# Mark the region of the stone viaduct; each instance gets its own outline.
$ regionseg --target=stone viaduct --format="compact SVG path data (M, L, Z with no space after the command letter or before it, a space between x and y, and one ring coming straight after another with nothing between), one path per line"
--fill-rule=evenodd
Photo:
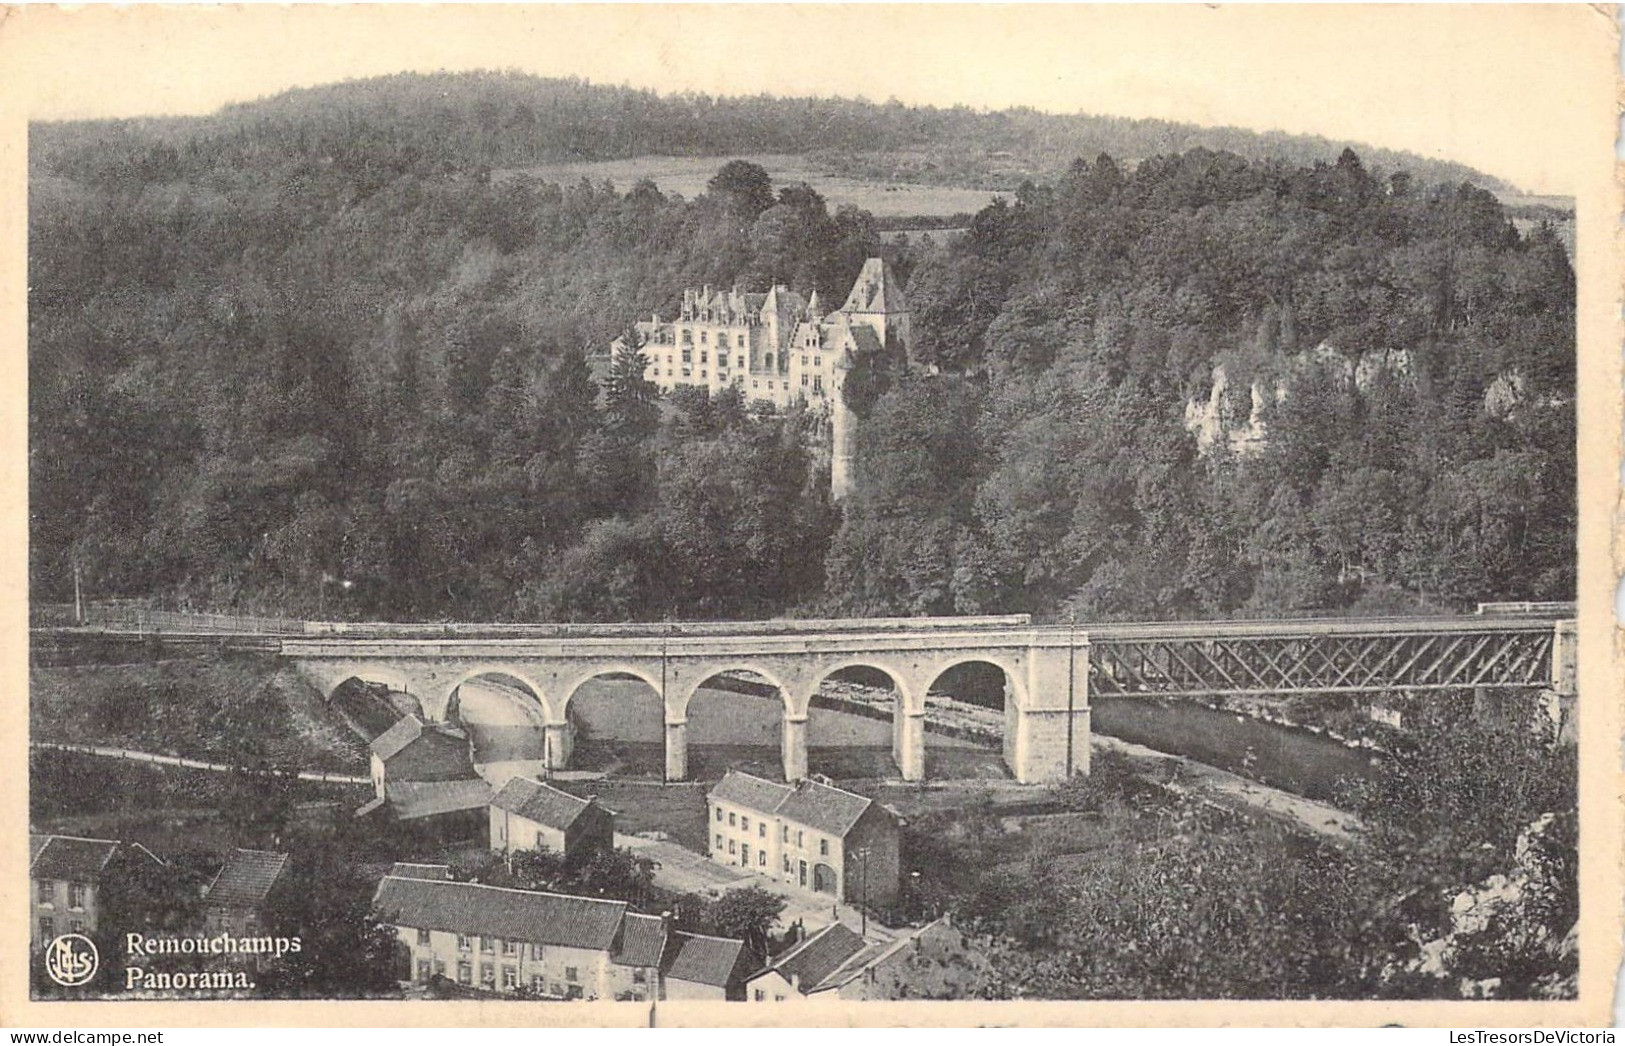
M687 709L697 689L721 673L752 672L777 688L783 704L781 751L786 779L806 777L808 708L823 682L842 669L865 667L885 672L895 687L892 753L904 780L924 779L926 696L945 670L971 662L992 664L1005 676L1003 754L1012 775L1023 783L1049 781L1089 770L1091 698L1322 694L1368 695L1468 690L1476 694L1543 693L1548 704L1571 709L1576 696L1577 634L1571 606L1531 603L1452 617L1201 621L1089 625L1086 632L1067 626L1035 626L1026 616L599 625L331 623L106 608L56 632L163 637L167 641L235 644L288 657L326 696L352 677L411 693L429 720L456 719L460 686L481 677L502 677L528 690L544 728L544 760L550 769L565 769L574 743L567 708L584 682L613 674L647 682L664 704L666 778L687 778Z
M483 676L504 676L523 684L538 702L546 733L545 756L549 769L563 769L570 756L569 702L586 681L616 673L639 678L655 690L664 704L666 778L687 778L687 707L700 686L723 672L753 672L777 688L783 701L782 756L786 780L807 775L807 724L811 699L832 673L859 666L882 670L893 680L897 699L893 720L893 755L905 781L924 779L926 694L944 670L969 662L991 663L1005 672L1004 758L1016 780L1027 782L1052 780L1088 770L1090 725L1086 675L1088 644L1069 631L1031 627L1023 617L766 622L745 626L687 624L654 634L649 627L595 627L580 634L537 635L401 638L369 634L285 637L280 648L325 695L351 677L385 684L417 697L428 720L452 718L459 686Z

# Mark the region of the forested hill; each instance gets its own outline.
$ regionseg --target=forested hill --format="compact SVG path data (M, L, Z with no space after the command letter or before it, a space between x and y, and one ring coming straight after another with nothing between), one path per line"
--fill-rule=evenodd
M394 140L400 121L386 104L377 118L316 107L307 125L254 123L191 138L134 125L39 129L30 180L30 558L34 600L67 599L76 566L90 597L143 596L202 607L372 618L577 619L1021 611L1136 617L1465 605L1476 599L1568 598L1574 587L1574 284L1567 256L1548 228L1519 233L1489 192L1368 170L1354 154L1306 165L1198 149L1124 166L1102 155L986 209L951 243L886 244L864 211L830 208L806 186L771 186L759 167L729 163L697 198L489 177L485 165ZM689 399L657 412L633 382L600 408L581 353L694 285L763 287L770 277L838 296L872 254L889 257L914 304L916 351L938 376L867 365L849 386L861 420L855 496L832 507L808 419Z
M646 155L725 157L753 153L813 154L830 173L1012 191L1022 180L1053 181L1075 157L1109 153L1127 168L1144 158L1200 148L1303 164L1330 160L1352 145L1372 168L1407 171L1429 182L1471 181L1488 188L1505 188L1498 180L1459 164L1313 136L1082 114L1049 114L1027 109L982 112L963 107L944 109L843 99L661 95L651 91L510 73L489 73L405 74L286 92L266 100L234 105L208 117L35 125L30 142L37 169L73 171L80 177L113 176L128 151L143 152L155 140L178 150L167 162L187 171L189 155L251 168L267 162L270 148L346 163L362 155L394 168L508 168L548 162L622 159Z

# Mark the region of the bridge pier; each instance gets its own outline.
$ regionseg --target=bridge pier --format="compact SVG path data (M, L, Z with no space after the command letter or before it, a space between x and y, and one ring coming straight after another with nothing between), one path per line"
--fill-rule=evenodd
M575 732L571 723L544 723L544 764L549 772L567 769L573 750Z
M894 717L894 728L896 735L895 759L903 781L925 781L925 731L926 711L922 708L918 710L899 710Z
M669 720L665 723L665 781L670 782L686 780L688 774L687 746L686 737L686 717L685 719Z
M1004 759L1013 776L1021 783L1038 783L1064 779L1071 774L1088 774L1090 768L1089 645L1079 643L1075 649L1068 645L1035 648L1029 662L1025 702L1006 700Z
M808 717L805 713L798 715L792 715L787 713L784 718L781 748L785 781L792 782L806 778L808 773L807 732L807 723Z

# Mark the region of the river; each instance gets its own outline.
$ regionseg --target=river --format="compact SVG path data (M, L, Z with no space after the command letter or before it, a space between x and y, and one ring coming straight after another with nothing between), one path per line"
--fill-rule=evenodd
M1214 710L1191 701L1096 696L1092 701L1092 726L1097 732L1173 755L1181 755L1311 799L1336 802L1339 783L1345 779L1368 779L1373 773L1371 754L1306 730L1278 725L1232 712Z

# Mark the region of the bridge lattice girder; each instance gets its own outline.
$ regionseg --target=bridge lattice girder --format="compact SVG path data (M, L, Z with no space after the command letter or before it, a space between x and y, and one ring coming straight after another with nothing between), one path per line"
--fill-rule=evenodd
M1484 630L1316 635L1281 637L1259 635L1092 638L1090 652L1090 690L1093 695L1215 696L1225 694L1356 693L1445 690L1479 687L1534 688L1552 686L1553 631Z

